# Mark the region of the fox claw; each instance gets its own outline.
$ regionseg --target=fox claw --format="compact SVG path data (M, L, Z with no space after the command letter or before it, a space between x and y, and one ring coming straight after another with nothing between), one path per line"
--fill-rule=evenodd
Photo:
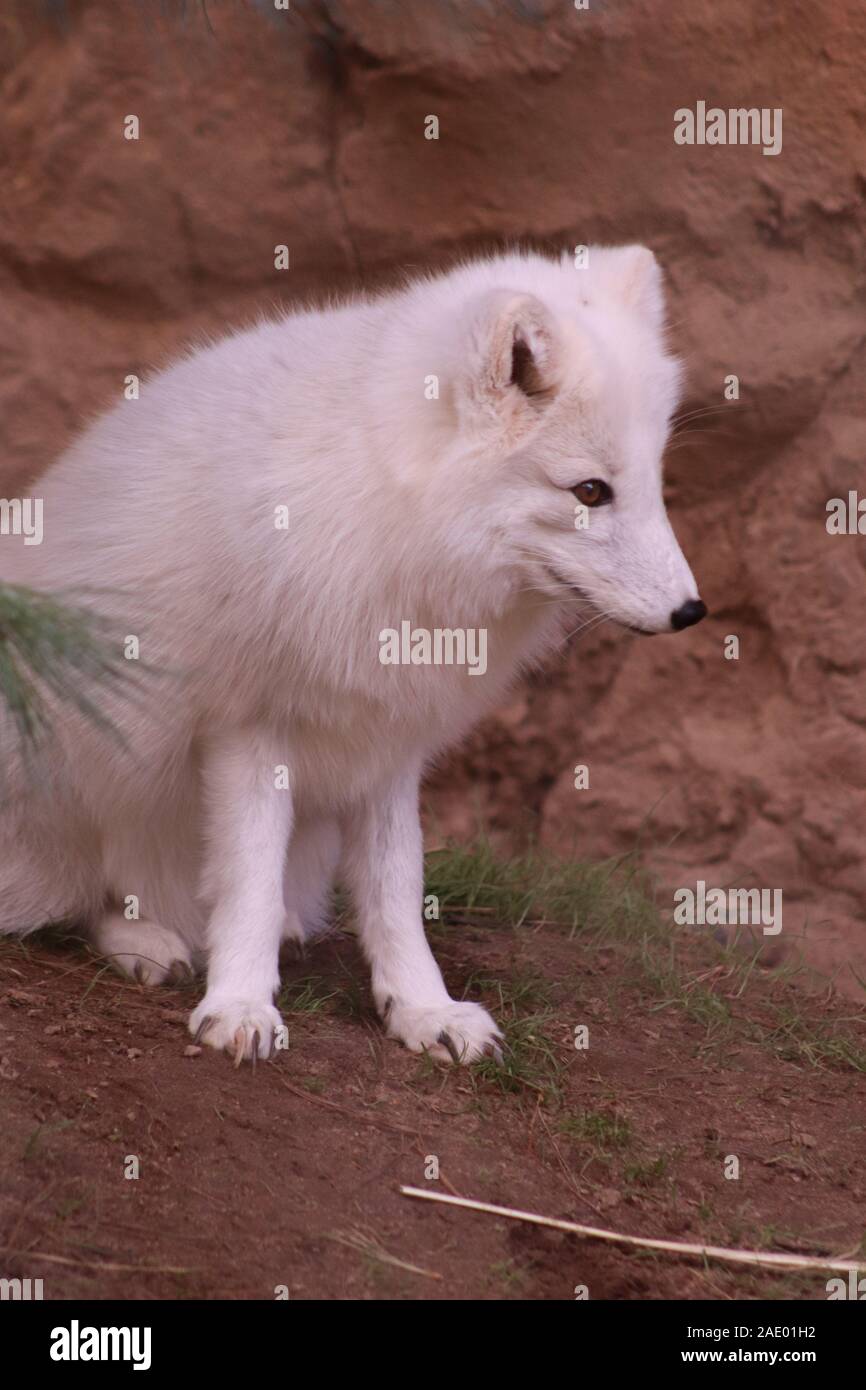
M195 1044L199 1044L208 1030L211 1026L213 1022L212 1016L208 1015L201 1020L193 1039Z
M169 969L167 978L170 983L176 985L186 985L190 983L194 980L194 974L188 962L180 959L175 959L171 964Z
M437 1042L446 1048L455 1064L459 1065L461 1061L461 1055L458 1051L455 1042L447 1031L443 1030L438 1035Z

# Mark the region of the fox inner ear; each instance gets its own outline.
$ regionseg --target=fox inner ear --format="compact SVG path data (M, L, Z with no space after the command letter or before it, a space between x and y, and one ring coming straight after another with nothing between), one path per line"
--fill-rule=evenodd
M558 394L563 364L563 349L559 328L551 311L534 295L500 288L488 292L468 306L464 331L465 363L458 392L458 403L463 424L476 436L495 448L517 447L538 427L546 406Z
M537 361L530 343L522 335L519 327L515 330L511 354L511 371L510 384L517 387L528 398L549 398L556 390L555 381L545 379L543 365Z
M500 308L499 319L492 332L494 355L499 358L498 373L503 387L515 388L532 404L541 407L556 394L559 385L561 364L561 346L556 325L547 308L532 295L514 296Z

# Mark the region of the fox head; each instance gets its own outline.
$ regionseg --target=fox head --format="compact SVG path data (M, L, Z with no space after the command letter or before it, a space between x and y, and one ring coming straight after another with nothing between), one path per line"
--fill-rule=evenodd
M662 494L662 456L679 391L680 364L665 348L662 276L653 254L642 246L590 248L585 268L536 256L506 256L458 271L450 290L461 289L449 363L450 405L458 446L450 485L458 487L480 565L510 576L516 590L534 589L553 599L584 598L596 612L643 633L675 632L700 620L707 611L667 517Z

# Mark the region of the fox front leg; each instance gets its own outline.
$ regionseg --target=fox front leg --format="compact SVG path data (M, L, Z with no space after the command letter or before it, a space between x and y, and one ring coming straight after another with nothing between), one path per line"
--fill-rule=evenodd
M383 789L379 788L345 818L343 870L356 907L360 940L371 969L374 1001L390 1035L415 1052L428 1051L441 1060L469 1063L485 1055L498 1055L501 1033L486 1010L475 1003L452 1000L425 937L421 915L423 888L423 844L418 805L419 769L411 769Z
M202 893L211 908L207 929L207 986L204 998L192 1013L189 1026L196 1040L231 1052L237 1065L243 1060L270 1056L283 1021L272 1000L279 988L278 954L285 917L282 889L283 870L294 819L291 791L276 777L276 769L286 759L269 734L255 729L224 733L209 742L204 757L205 851Z

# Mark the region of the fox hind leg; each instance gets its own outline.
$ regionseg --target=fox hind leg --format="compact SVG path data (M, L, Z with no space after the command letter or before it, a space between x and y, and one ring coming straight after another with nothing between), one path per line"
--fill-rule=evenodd
M27 828L7 814L0 819L0 935L25 935L44 926L87 919L93 907L94 888L99 876L85 854L65 845L61 839L32 819Z
M192 959L188 945L176 931L146 919L129 921L121 912L114 910L104 914L92 932L92 940L99 951L117 971L147 985L158 985L170 977L192 973Z

